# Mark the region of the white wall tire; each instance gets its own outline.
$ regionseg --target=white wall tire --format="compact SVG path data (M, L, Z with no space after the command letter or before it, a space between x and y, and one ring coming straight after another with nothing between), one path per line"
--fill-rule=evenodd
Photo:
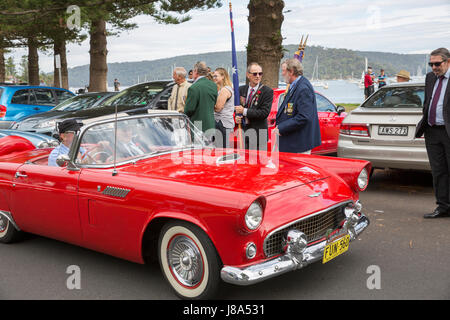
M2 215L0 215L0 243L11 243L16 241L20 239L21 232L17 231L15 228L7 218Z
M158 255L161 269L165 277L177 295L184 299L206 299L212 297L215 293L220 282L220 262L215 249L212 243L202 230L191 224L179 221L169 223L163 227L160 236L158 246Z

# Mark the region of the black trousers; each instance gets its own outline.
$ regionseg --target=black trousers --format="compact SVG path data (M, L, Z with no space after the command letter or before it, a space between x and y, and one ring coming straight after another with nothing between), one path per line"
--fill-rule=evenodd
M426 128L424 136L426 147L432 171L434 191L435 191L436 201L439 210L445 212L450 210L450 138L446 131L445 126L435 126Z

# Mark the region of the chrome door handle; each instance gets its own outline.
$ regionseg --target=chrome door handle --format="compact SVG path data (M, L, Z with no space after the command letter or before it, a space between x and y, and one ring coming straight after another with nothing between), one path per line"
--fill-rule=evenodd
M26 174L22 174L18 172L15 173L15 178L20 178L18 177L22 178L26 178L28 176Z

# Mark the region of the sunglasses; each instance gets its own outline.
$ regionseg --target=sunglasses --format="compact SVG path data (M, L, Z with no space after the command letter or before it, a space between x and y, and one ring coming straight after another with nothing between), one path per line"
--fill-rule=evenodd
M427 64L431 67L433 67L433 65L437 67L438 67L444 62L446 61L442 61L440 62L436 62L432 63L434 62L430 62Z
M249 73L255 77L259 75L260 76L264 75L263 74L263 72L258 72L260 73L256 72L252 72L254 73Z

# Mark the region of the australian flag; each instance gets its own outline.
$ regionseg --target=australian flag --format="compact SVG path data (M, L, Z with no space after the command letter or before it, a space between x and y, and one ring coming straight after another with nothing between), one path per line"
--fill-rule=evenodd
M238 68L237 63L237 57L235 43L234 27L233 20L232 10L232 6L231 2L229 3L230 9L230 17L231 29L232 51L232 73L234 92L234 100L235 106L239 106L240 104L239 83Z

